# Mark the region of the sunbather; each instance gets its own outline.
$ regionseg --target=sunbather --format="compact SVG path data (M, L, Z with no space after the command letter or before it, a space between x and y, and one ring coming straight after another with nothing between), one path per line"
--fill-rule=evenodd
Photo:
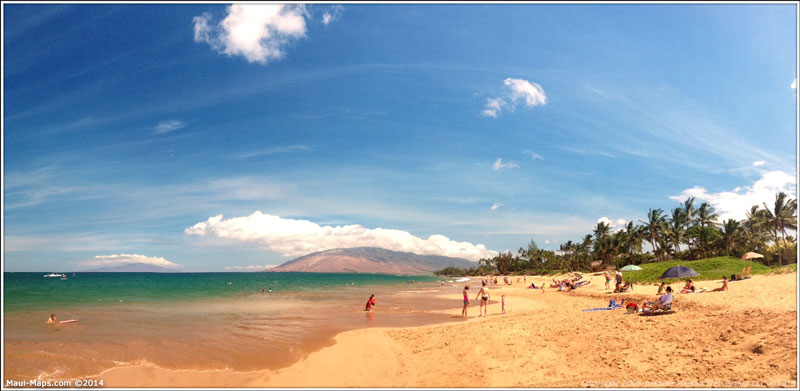
M688 279L685 285L683 290L680 292L683 294L690 293L694 293L696 289L693 283L693 281L692 279Z
M671 305L673 300L672 288L668 286L666 289L666 294L661 296L659 299L653 302L644 302L642 307L644 311L645 310L651 311L661 309L671 309ZM649 306L649 310L647 309Z
M724 291L728 290L728 283L727 278L726 276L722 276L723 280L722 282L723 286L722 287L711 290L710 292L717 292Z
M620 292L625 292L629 290L633 291L633 285L631 281L629 279L625 284L625 285L620 288Z

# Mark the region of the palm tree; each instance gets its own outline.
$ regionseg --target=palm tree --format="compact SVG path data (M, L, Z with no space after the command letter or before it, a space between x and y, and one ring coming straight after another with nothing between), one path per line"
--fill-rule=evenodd
M648 213L648 221L646 222L639 220L646 225L646 231L653 249L653 251L659 261L661 260L660 254L658 252L658 242L659 244L665 221L665 217L662 215L663 211L662 209L650 209Z
M707 258L706 253L706 248L709 237L709 230L706 229L707 226L715 226L718 215L714 212L714 208L710 206L707 202L703 202L697 210L695 214L696 223L700 225L699 236L703 258Z
M786 229L797 230L797 218L796 214L797 208L797 200L793 199L786 200L787 196L784 192L780 192L776 197L774 208L771 210L764 201L766 212L766 220L774 234L773 236L778 247L779 264L783 266L780 244L778 240L778 232L780 232L783 240L785 243L785 233Z
M690 196L685 202L681 204L684 214L683 212L685 227L685 231L689 232L688 231L694 219L695 209L693 205L695 198ZM689 254L690 260L693 260L693 255L691 241L687 236L687 245L689 250Z
M735 252L736 247L742 242L744 230L740 224L740 222L732 219L729 219L724 221L720 228L722 228L721 233L720 242L727 255L732 256Z
M685 212L683 208L679 207L672 210L672 217L668 223L666 232L672 242L676 256L680 253L680 243L684 240L685 234Z

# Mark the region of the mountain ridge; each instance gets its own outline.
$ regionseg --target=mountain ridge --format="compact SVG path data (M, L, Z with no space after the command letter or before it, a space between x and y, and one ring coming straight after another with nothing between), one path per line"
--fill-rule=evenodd
M332 249L311 253L286 262L276 267L266 270L266 272L305 272L328 273L369 273L392 274L427 274L451 266L466 268L476 266L475 262L460 258L432 255L423 255L407 252L401 252L375 247L356 247L354 248L342 248Z

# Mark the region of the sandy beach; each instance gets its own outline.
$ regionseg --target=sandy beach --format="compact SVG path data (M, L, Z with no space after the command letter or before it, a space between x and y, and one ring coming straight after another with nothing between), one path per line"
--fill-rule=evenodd
M376 328L347 331L336 336L334 344L311 354L290 367L274 371L237 372L228 370L208 371L169 370L145 363L112 369L96 377L103 380L106 387L578 387L784 387L795 388L797 381L797 274L755 276L750 280L730 282L730 291L675 295L675 314L647 318L620 310L585 312L581 310L607 306L610 299L642 302L656 297L657 286L636 285L634 293L610 294L604 288L603 276L586 276L593 284L568 293L558 292L554 289L531 290L521 283L493 288L488 317L478 318L477 301L472 300L469 319L462 322L410 328ZM453 286L447 295L460 305L460 287ZM720 284L715 281L698 282L699 287L715 288ZM500 297L506 295L507 314L501 314ZM445 311L455 317L460 317L461 307ZM533 277L537 284L550 279Z

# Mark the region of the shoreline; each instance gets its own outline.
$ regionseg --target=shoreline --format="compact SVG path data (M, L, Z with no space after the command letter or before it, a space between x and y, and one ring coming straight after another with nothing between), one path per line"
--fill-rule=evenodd
M244 372L228 370L201 371L164 369L147 363L114 368L91 378L104 381L106 387L680 387L795 387L797 383L796 273L770 276L755 276L750 280L732 283L730 291L676 296L677 314L658 317L644 317L624 314L624 310L585 312L581 309L607 306L610 297L655 297L656 286L638 285L634 293L607 294L601 276L586 276L593 284L569 293L525 289L522 283L494 288L488 318L478 318L475 303L471 296L470 318L465 321L410 327L379 327L355 329L336 334L333 345L314 351L292 365L281 369ZM506 294L508 314L500 314L499 294ZM460 307L442 311L460 318ZM538 283L550 280L543 277L532 277ZM455 305L460 302L460 291L453 298Z

